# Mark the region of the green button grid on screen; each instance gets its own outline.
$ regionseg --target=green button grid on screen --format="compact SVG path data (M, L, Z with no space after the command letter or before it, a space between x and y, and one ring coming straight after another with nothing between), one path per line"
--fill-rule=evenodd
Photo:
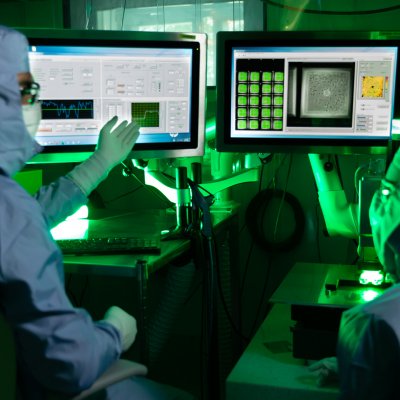
M239 71L238 74L238 81L247 81L248 73L244 71Z
M239 118L243 118L247 117L247 109L243 107L241 107L237 109L237 115Z
M271 128L271 124L270 120L262 120L261 123L261 129L266 130L270 130Z
M272 73L268 71L267 72L263 72L262 75L262 81L271 81L272 77Z
M268 108L265 107L261 109L261 114L262 118L269 118L271 115L271 110L272 109Z
M274 74L274 80L276 81L280 81L281 83L284 79L284 73L282 72L276 71Z
M242 106L246 106L247 104L247 97L245 96L238 96L238 105Z
M247 125L246 120L238 120L237 123L237 129L242 130L247 128Z
M281 108L274 108L273 115L274 117L278 118L282 118L283 116L283 109Z
M250 93L255 94L259 93L260 89L259 85L257 84L251 84L250 87Z
M279 106L283 105L283 96L274 96L273 101L274 105L278 105Z
M250 115L249 113L250 117L254 118L258 118L259 114L259 109L257 108L250 108Z
M272 88L271 84L262 84L262 93L271 93L272 89Z
M239 84L238 87L238 93L247 93L248 85L246 84Z
M250 71L250 81L259 81L260 79L260 72L256 71L252 71L251 73Z
M259 129L259 121L257 120L250 120L249 123L249 127L252 131L253 130Z
M283 126L283 121L281 120L274 120L273 123L273 129L276 130L282 130Z
M274 93L283 93L283 87L285 87L281 84L274 84Z
M259 97L257 96L250 96L250 104L251 106L255 106L259 105Z
M269 96L262 96L262 105L271 105L271 97Z

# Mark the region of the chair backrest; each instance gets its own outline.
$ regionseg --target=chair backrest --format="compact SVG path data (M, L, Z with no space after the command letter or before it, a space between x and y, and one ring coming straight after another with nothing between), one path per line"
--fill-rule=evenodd
M0 313L0 400L17 400L16 358L14 337L9 326L1 312ZM116 362L88 389L69 399L72 400L81 400L86 398L112 384L133 376L143 376L147 374L147 367L139 363L121 359ZM48 400L57 400L66 399L66 397L49 393Z
M16 400L16 364L15 345L12 332L2 313L0 311L0 400Z

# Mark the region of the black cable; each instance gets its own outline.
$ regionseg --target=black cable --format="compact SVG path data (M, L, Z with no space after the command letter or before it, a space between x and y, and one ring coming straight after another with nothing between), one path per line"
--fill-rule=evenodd
M249 231L255 243L263 249L270 252L283 252L290 251L300 243L304 232L305 224L305 216L301 205L295 196L290 193L277 189L266 189L254 197L247 208L245 217ZM266 217L266 211L267 207L273 199L278 199L290 206L294 214L295 226L293 232L287 237L279 241L268 239L264 229L264 221Z
M239 337L247 342L249 341L249 338L244 335L237 326L229 310L226 301L223 291L221 280L221 276L220 265L217 255L217 260L216 264L217 278L218 291L219 295L224 311L229 322L231 326L235 332ZM215 254L217 254L215 250L214 249ZM215 247L215 242L214 245Z
M249 333L249 338L251 339L254 335L257 328L257 324L260 317L261 311L264 301L265 296L269 285L270 280L270 276L272 268L273 253L271 253L267 264L266 273L264 278L264 282L263 287L261 293L260 300L258 304L257 312L256 312L252 327Z
M245 284L247 277L250 261L254 246L254 242L251 242L246 261L244 270L242 276L241 280L239 297L240 299L240 304L243 295L243 291L245 286ZM263 163L261 166L259 184L257 193L261 193L263 174L266 163ZM243 225L243 228L239 231L239 235L246 226L246 221Z

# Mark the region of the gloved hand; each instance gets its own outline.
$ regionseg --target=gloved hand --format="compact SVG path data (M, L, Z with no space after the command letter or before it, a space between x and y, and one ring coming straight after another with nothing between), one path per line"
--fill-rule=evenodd
M388 168L385 178L389 181L393 183L400 183L400 147L396 152Z
M115 327L120 333L122 344L122 351L128 350L133 343L136 337L137 331L137 326L135 318L120 308L116 306L111 306L106 312L103 320L109 323Z
M310 372L317 372L317 385L321 387L326 385L330 383L338 382L338 363L336 357L328 357L330 358L325 358L312 364L308 368Z
M110 170L127 157L140 134L139 129L135 122L128 123L127 121L123 121L113 130L119 118L115 116L104 125L100 132L97 146L95 151L90 157L67 174L68 178L75 182L87 196L107 177Z

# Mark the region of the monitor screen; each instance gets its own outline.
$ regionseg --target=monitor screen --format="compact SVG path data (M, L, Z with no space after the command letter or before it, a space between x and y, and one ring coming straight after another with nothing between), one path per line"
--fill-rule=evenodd
M82 161L94 150L101 127L116 114L122 120L135 121L140 128L140 136L129 157L138 159L187 157L202 155L204 151L204 118L205 82L205 34L183 34L136 32L26 30L26 34L30 43L29 58L32 74L41 87L40 96L42 107L42 118L36 138L44 148L43 152L34 158L32 162Z
M393 116L397 59L397 45L394 41L374 40L369 35L359 33L339 38L332 33L329 35L293 32L219 32L217 38L217 58L218 64L217 87L217 151L264 152L322 152L345 153L362 152L385 153L391 137L391 125Z

